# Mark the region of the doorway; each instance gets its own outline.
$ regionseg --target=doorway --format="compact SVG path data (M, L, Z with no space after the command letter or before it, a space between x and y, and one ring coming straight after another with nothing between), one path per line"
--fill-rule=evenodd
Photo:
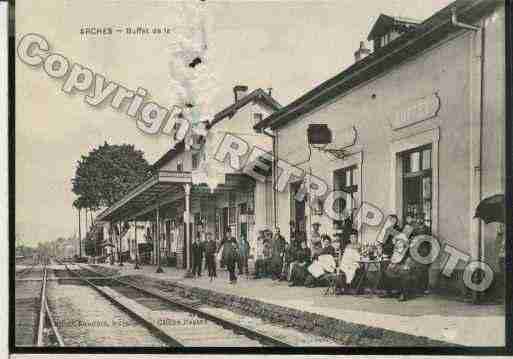
M402 172L402 190L403 202L402 215L404 224L407 217L410 217L418 223L424 225L430 234L432 229L432 146L430 145L420 147L401 153L403 167Z
M302 181L298 181L290 184L290 189L291 213L291 217L294 222L296 234L301 233L306 235L306 210L305 212L306 204L305 197L303 197L303 200L298 200L296 195L300 190L302 185Z

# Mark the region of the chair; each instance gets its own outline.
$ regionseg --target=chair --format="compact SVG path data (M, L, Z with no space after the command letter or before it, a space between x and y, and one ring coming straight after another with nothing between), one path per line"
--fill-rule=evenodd
M328 283L329 283L327 288L324 290L323 295L327 296L328 295L336 295L336 284L338 273L338 268L337 266L334 273L330 273L326 275L327 277Z
M328 282L328 287L324 290L323 295L327 296L328 295L336 295L336 285L337 279L339 272L339 265L342 253L340 249L336 249L335 254L336 254L335 259L335 268L334 273L330 273L327 278Z

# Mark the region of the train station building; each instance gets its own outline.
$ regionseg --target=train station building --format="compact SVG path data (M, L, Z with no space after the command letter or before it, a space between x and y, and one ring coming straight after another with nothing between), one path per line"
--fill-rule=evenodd
M215 159L215 150L226 135L237 136L244 139L250 146L257 146L264 151L272 151L272 139L264 134L256 134L252 128L256 123L281 107L267 90L257 89L248 93L247 86L237 86L233 89L234 103L216 114L209 124L197 124L203 128L193 132L192 136L178 143L152 165L152 176L132 190L119 201L98 215L97 222L105 223L102 254L111 253L117 257L117 252L129 252L131 259L146 260L154 264L173 266L179 268L191 268L190 250L191 238L204 235L209 230L218 241L223 237L225 228L229 227L237 240L244 235L250 242L256 239L255 232L260 226L271 225L272 191L270 180L270 170L259 171L264 181L259 181L243 171L238 171ZM127 231L108 230L115 224L123 223Z
M505 191L505 50L504 46L505 22L504 4L500 1L465 1L459 0L423 21L380 15L367 39L373 46L372 52L363 42L355 54L355 62L341 73L317 86L257 124L254 128L272 130L276 137L275 155L324 181L330 189L345 190L352 212L366 202L380 209L385 216L395 214L403 224L407 216L422 222L442 244L448 244L469 255L471 260L483 260L495 270L500 270L500 260L496 240L504 229L497 223L486 224L473 216L481 199ZM321 210L323 198L307 201L297 199L296 192L303 186L309 187L302 177L291 180L285 191L278 193L278 225L286 228L292 219L300 230L310 233L312 223L321 223L321 232L334 234L336 222ZM322 145L309 143L307 134L310 125L325 125L331 132L331 140ZM380 227L362 226L358 239L365 244L375 242ZM430 279L434 285L441 285L440 268L448 256L441 256L431 267ZM460 261L451 280L461 281L464 262Z

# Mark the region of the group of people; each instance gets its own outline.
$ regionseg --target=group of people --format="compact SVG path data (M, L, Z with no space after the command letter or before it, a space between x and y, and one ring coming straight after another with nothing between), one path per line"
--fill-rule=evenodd
M249 275L248 261L250 246L247 240L244 236L240 236L240 240L238 242L231 232L231 228L227 228L222 241L218 243L214 238L211 232L205 233L204 239L199 232L191 244L192 260L192 276L201 278L203 258L205 258L205 262L207 267L208 275L211 281L217 277L217 266L216 261L220 256L220 265L222 268L226 267L230 274L230 283L235 284L237 281L236 268L238 271L239 275Z
M288 243L277 226L273 232L267 228L260 229L255 243L255 256L254 279L270 278L274 281L288 281L290 286L333 286L337 294L354 294L358 291L364 272L362 268L361 253L358 241L358 234L353 228L352 223L346 223L333 239L326 234L320 235L320 223L313 223L313 231L307 240L306 235L302 232L291 230L291 237ZM397 296L400 301L409 299L416 289L426 292L428 288L427 266L413 260L408 251L411 240L418 234L426 234L429 229L420 221L407 217L404 226L400 226L397 216L391 216L391 224L385 231L385 235L378 247L381 269L376 287L383 297ZM249 275L248 260L251 247L246 237L242 236L237 241L228 227L221 242L216 242L211 233L206 233L204 242L199 237L192 243L193 263L193 274L201 277L201 265L204 255L211 280L216 277L216 256L222 266L228 269L230 283L235 284L237 280L237 273ZM430 245L426 242L420 246L419 251L430 251L422 245Z

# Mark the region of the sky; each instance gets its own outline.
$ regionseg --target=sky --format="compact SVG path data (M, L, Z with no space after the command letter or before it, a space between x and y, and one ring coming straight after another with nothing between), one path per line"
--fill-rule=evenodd
M315 86L342 71L354 62L353 53L365 38L380 13L423 20L452 2L448 0L422 0L244 1L206 1L210 22L207 35L209 43L209 65L216 77L216 92L213 100L214 114L233 102L233 85L242 84L252 89L272 87L274 98L284 106ZM78 218L72 207L74 196L71 190L71 181L79 158L106 141L112 144L129 143L144 151L146 158L151 164L169 149L169 139L163 135L147 135L138 130L134 121L123 112L108 107L94 108L84 102L85 93L66 94L61 89L64 80L51 78L40 68L32 68L16 58L16 151L15 220L17 236L26 244L34 244L78 233ZM130 89L142 87L148 90L148 97L163 106L172 108L174 96L170 71L170 45L173 35L140 35L82 36L81 29L87 27L131 27L156 25L172 28L177 16L176 3L171 0L154 1L148 0L91 0L85 1L61 0L16 0L16 37L18 42L26 33L36 33L44 36L50 45L50 51L58 53Z

